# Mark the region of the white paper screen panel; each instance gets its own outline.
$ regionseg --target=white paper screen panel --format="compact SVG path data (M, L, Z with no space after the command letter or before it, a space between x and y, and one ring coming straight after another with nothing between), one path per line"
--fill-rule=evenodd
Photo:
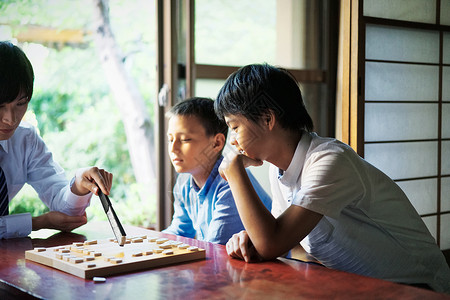
M422 30L375 25L368 24L366 28L366 59L386 60L397 61L418 62L435 63L439 63L439 32L436 31Z
M438 104L430 103L431 104L413 103L365 103L365 141L373 142L376 141L386 141L428 139L436 139L438 136Z
M365 92L365 101L438 101L439 80L439 67L435 66L406 64L386 63L372 62L366 62L366 68L365 73L366 77Z
M437 237L437 217L435 216L430 216L426 217L423 217L422 219L433 237L436 239ZM441 244L441 249L443 249L442 246Z
M376 17L399 20L427 23L435 23L436 19L436 0L364 0L363 5L363 12L364 16Z
M450 64L450 34L449 32L445 32L443 35L443 63L446 64Z
M450 0L441 0L441 6L440 23L443 25L450 25Z
M450 101L450 67L443 67L443 75L442 94L442 100L445 101Z
M450 175L450 141L442 141L442 145L441 152L442 150L441 157L441 171L442 175Z
M404 179L421 177L436 176L437 174L437 142L409 142L405 143L391 143L369 144L365 144L365 159L384 172L392 179Z
M436 201L437 195L437 179L423 179L425 180L420 180L402 181L397 183L405 193L419 214L428 214L437 212L437 205Z
M446 139L450 138L450 103L443 103L442 106L442 138Z
M441 214L440 237L441 244L440 247L442 249L450 249L450 229L449 231L450 225L450 214L443 214L442 216Z
M450 177L443 177L441 180L441 210L444 211L450 211Z

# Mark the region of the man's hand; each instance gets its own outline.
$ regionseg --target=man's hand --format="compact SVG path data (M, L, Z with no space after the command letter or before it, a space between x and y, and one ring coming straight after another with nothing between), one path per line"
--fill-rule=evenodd
M226 245L226 249L229 256L239 259L244 260L247 262L257 262L262 261L262 259L254 247L246 231L242 229L242 231L238 233L233 235L229 240Z
M37 230L45 228L50 229L54 229L69 232L76 228L77 228L87 223L87 218L86 214L79 216L70 216L60 212L56 211L51 211L42 215L32 218L32 231Z
M90 192L95 193L93 194L98 195L98 186L105 195L109 195L112 183L113 175L103 169L100 169L96 167L78 169L75 176L75 180L70 190L75 194L80 196L85 195Z

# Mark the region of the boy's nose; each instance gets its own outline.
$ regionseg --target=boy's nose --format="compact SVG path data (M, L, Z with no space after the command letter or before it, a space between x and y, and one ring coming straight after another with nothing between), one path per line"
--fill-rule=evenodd
M10 126L13 126L16 122L16 116L15 111L9 108L5 107L1 110L0 114L0 118L1 122Z
M230 137L230 141L231 145L235 146L238 145L235 134L232 134Z
M175 140L171 142L169 147L169 151L173 153L178 152L179 150L179 143Z

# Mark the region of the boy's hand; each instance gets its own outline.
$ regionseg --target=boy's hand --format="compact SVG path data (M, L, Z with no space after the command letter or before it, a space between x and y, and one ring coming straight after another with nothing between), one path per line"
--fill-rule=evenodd
M75 194L80 196L85 195L90 192L95 193L93 194L98 195L98 186L105 195L109 195L110 190L111 188L113 175L103 169L100 169L96 167L78 169L75 176L75 180L70 190Z
M76 228L77 228L87 223L87 219L86 214L79 216L70 216L58 211L51 211L42 215L32 218L32 230L37 230L45 228L50 229L54 229L69 232Z
M238 233L233 235L226 244L226 248L228 255L234 258L245 260L245 262L255 262L262 261L262 259L257 252L252 243L246 231L242 229L242 231Z
M246 168L250 166L260 166L264 163L260 160L256 160L238 152L232 151L230 151L224 158L221 163L219 167L219 173L223 179L228 181L227 178L226 174L234 168L239 168L241 167Z

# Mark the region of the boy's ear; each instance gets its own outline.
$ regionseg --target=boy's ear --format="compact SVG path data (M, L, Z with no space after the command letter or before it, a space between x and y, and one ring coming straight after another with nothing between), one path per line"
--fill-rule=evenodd
M222 151L222 150L225 145L225 135L223 133L219 133L214 136L214 149L218 151L218 152Z
M275 126L276 118L274 112L271 110L270 109L267 113L263 114L262 119L263 117L263 124L268 127L269 131L270 130Z

